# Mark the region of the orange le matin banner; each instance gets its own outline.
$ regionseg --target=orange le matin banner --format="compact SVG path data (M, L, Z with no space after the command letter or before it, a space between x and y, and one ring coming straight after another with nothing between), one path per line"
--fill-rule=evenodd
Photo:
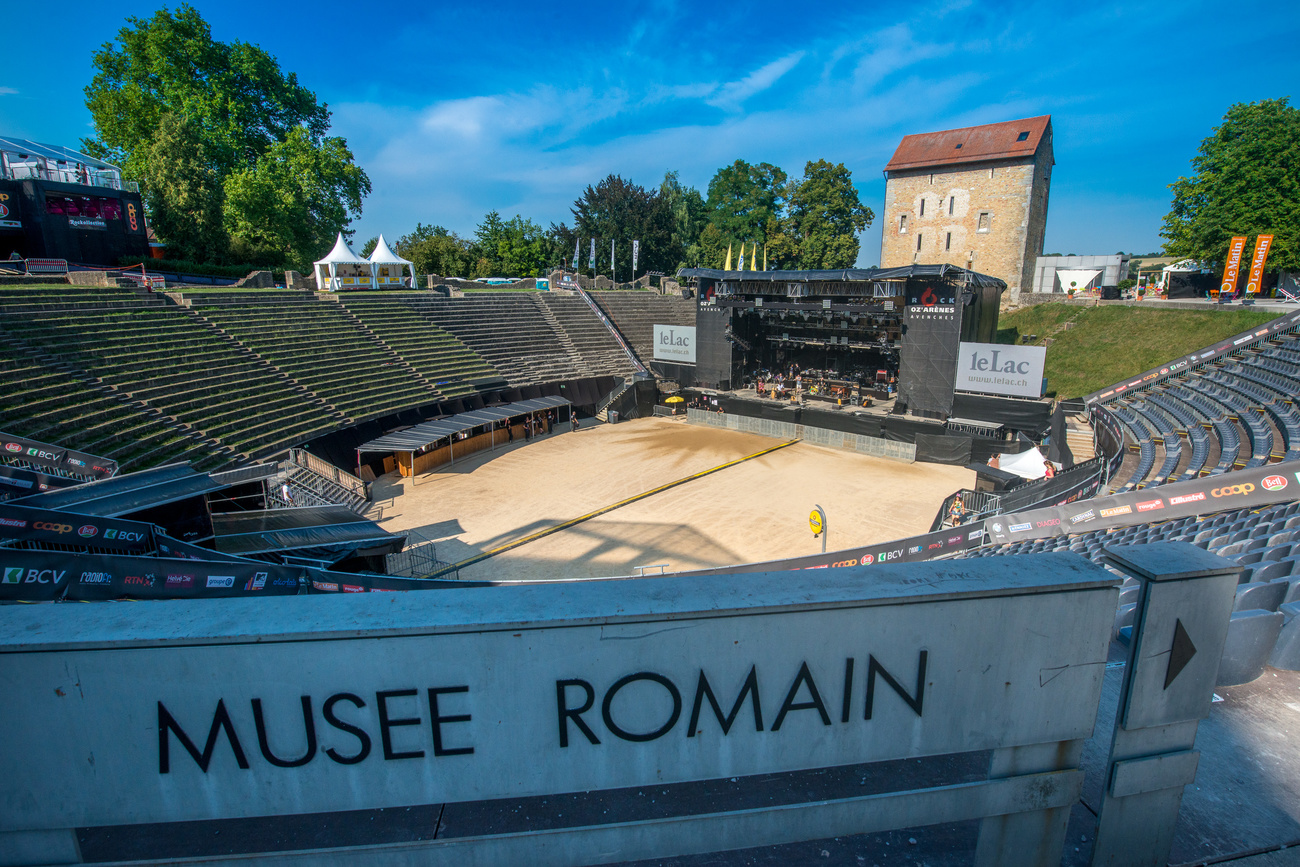
M1262 282L1264 266L1273 237L1272 235L1258 235L1249 278L1246 288L1247 294L1259 293Z
M1247 239L1245 236L1237 236L1232 238L1229 249L1220 289L1220 294L1231 294L1235 292L1239 274L1241 259Z

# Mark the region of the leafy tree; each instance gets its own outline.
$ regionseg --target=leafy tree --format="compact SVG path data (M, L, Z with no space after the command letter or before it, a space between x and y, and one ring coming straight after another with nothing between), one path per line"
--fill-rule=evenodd
M363 245L359 253L363 257L368 258L374 251L378 244L378 236L371 236Z
M240 254L259 249L294 257L298 266L325 251L301 246L314 237L332 236L360 211L360 197L369 191L369 183L340 139L326 139L331 113L268 53L245 42L215 42L206 22L195 8L184 4L173 13L164 7L149 18L127 18L127 25L92 58L96 73L84 92L97 134L82 143L87 152L120 164L126 177L140 181L151 221L164 241L217 260L228 243L221 233L236 225L243 234L230 240ZM226 184L237 175L245 175L235 186L245 195L260 177L293 175L295 180L314 165L326 175L308 180L305 196L277 190L280 206L299 208L295 213L274 213L269 203L214 219L219 187L222 211L232 192ZM319 191L341 188L345 200L339 209L312 205ZM185 210L175 197L202 204L202 218L188 221L168 212ZM254 212L271 217L269 225L259 226L250 221ZM320 152L314 159L302 158L307 146ZM317 224L324 218L335 221L326 231ZM295 221L305 224L302 231L290 230ZM259 166L268 157L273 165Z
M196 124L182 115L169 113L163 116L144 152L144 157L152 168L151 181L153 209L150 224L158 236L167 240L170 255L174 258L199 262L210 262L223 260L228 248L228 240L223 225L224 190L209 151Z
M1164 219L1162 231L1168 255L1215 263L1225 262L1233 235L1256 236L1261 233L1275 235L1269 256L1269 270L1300 271L1300 109L1289 106L1287 97L1230 106L1221 124L1204 140L1192 162L1194 173L1191 177L1179 177L1170 187L1174 194L1171 209Z
M344 140L338 137L314 138L304 125L292 128L284 141L274 144L251 166L232 173L226 181L225 227L234 249L251 258L246 260L303 267L329 248L337 232L361 213L362 196L370 192L370 180L354 162Z
M676 256L678 268L701 262L703 251L700 244L701 233L707 222L707 206L703 197L695 188L682 186L676 171L667 171L658 191L672 222L670 249Z
M770 219L781 216L785 198L787 177L782 169L767 163L753 165L738 159L731 165L718 169L708 186L708 219L717 229L722 241L723 257L728 241L738 249L740 243L758 243L760 248L766 239L766 230Z
M616 241L616 276L621 280L631 280L631 241L640 240L640 254L637 271L642 274L650 270L667 272L675 268L681 257L673 244L673 218L658 190L649 190L612 173L593 187L589 185L571 209L575 219L573 233L587 245L592 237L597 239L597 271L607 274L610 239Z
M832 164L824 160L806 162L803 179L791 185L787 216L782 227L791 238L798 269L850 268L856 261L859 250L858 236L870 223L874 216L872 210L862 204L849 172L843 164ZM784 255L785 243L780 246Z
M480 265L475 270L482 270L485 266L487 272L475 276L516 276L529 277L542 275L549 263L550 249L546 233L540 226L518 215L508 221L503 220L495 210L488 213L477 229L476 234L480 258L487 265Z
M412 261L417 274L435 274L446 277L469 277L471 264L471 243L441 226L428 226L418 223L412 232L399 238L394 249L400 255Z

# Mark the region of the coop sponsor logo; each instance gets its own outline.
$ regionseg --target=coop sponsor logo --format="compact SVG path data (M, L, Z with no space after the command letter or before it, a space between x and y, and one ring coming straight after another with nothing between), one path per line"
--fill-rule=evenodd
M80 578L80 583L88 585L111 585L113 581L111 573L103 572L82 572Z
M1159 499L1136 503L1136 510L1140 513L1164 508L1164 502Z
M1091 509L1084 512L1074 515L1069 518L1071 524L1076 524L1095 520L1096 516L1095 511Z
M207 575L206 587L211 588L233 588L235 579L234 576L224 575Z
M1169 505L1179 505L1203 501L1207 500L1205 492L1197 492L1193 494L1169 497Z
M1283 476L1277 475L1265 477L1261 482L1262 487L1270 491L1276 491L1284 489L1287 485L1286 479Z
M1008 528L1008 531L1013 533L1031 530L1033 526L1029 521L1024 523L1010 524Z
M260 591L265 587L269 573L263 572L257 572L246 582L245 591Z
M165 582L166 588L183 589L189 589L194 586L195 576L190 574L167 574Z
M1142 381L1149 381L1154 379L1161 374L1158 373L1152 373L1144 376Z
M1099 509L1099 515L1104 518L1113 517L1132 513L1132 507L1126 505L1117 507Z
M25 528L28 523L24 520L18 520L6 518L0 518L0 526L9 527L19 529Z
M56 584L61 582L66 574L66 571L51 570L25 569L21 567L5 567L3 583L8 584L34 583L39 584Z
M60 534L72 532L72 528L70 525L45 522L35 522L31 525L34 530L38 530Z
M1256 490L1255 485L1251 483L1246 483L1210 489L1211 497L1220 498L1231 496L1246 495Z

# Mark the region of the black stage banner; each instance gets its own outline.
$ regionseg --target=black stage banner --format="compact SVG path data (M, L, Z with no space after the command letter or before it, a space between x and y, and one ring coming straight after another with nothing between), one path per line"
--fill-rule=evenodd
M1014 512L1027 509L1043 503L1051 503L1055 505L1065 505L1093 494L1101 487L1103 458L1098 457L1076 464L1068 469L1058 472L1054 477L1035 480L1005 493L1000 496L1000 509L1004 512Z
M965 466L972 461L972 438L968 436L950 435L932 436L918 433L915 437L916 452L915 459L919 462L927 462Z
M1094 392L1084 397L1085 402L1089 404L1109 399L1134 388L1145 387L1188 368L1236 351L1242 347L1275 334L1293 329L1300 325L1300 310L1278 318L1262 326L1227 339L1197 353L1186 355L1105 389Z
M0 465L0 492L20 497L43 492L50 490L83 484L85 480L53 475L47 473L10 466Z
M189 543L178 541L159 531L155 533L156 550L161 557L174 559L193 560L247 562L244 559Z
M1300 460L1249 470L1243 470L1052 507L996 516L985 521L991 542L1001 543L1085 533L1095 530L1136 525L1227 510L1289 502L1300 497Z
M51 570L62 570L68 573L67 598L71 600L210 598L245 596L297 595L306 570L252 561L203 561L103 555L62 554L24 551L11 558L22 564L22 555L39 554L43 558L34 565Z
M117 473L117 462L86 453L51 445L11 434L0 432L0 456L73 473L86 479L98 479L107 478Z
M0 539L78 545L132 554L143 554L154 549L153 528L149 524L121 519L79 515L67 512L34 508L16 504L0 503Z
M681 575L699 576L862 566L884 563L914 562L934 559L958 553L981 544L986 532L982 521L904 539L868 546L795 558L677 573Z
M905 330L900 355L899 399L913 412L924 411L939 413L946 417L952 414L962 315L960 292L959 288L942 281L909 279L906 284Z

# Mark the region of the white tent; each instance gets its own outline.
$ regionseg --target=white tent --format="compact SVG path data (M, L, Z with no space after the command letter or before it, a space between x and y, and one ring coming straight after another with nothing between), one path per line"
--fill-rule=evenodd
M1097 288L1095 282L1099 276L1103 274L1103 270L1077 270L1057 269L1056 274L1063 292L1068 292L1072 287L1077 291Z
M341 289L374 288L373 270L370 261L358 256L348 245L340 232L336 244L327 256L314 263L317 285L321 291L337 291Z
M392 251L381 234L378 238L376 246L369 258L376 286L380 288L391 286L408 286L416 289L416 277L413 262L402 258ZM403 265L411 270L409 283L402 277Z

